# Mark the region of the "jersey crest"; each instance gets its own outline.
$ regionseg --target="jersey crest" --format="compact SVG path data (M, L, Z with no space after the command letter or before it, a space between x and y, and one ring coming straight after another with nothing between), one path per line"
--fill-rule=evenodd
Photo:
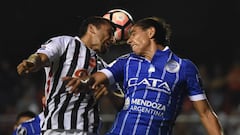
M166 71L167 71L171 73L177 73L178 72L180 68L180 64L174 60L171 60L167 62L165 66Z

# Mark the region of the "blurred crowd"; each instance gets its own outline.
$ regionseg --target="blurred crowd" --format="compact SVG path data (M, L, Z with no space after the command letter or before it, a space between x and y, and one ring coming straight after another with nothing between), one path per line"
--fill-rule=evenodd
M1 61L0 59L0 82L1 80L0 90L0 135L11 135L11 134L13 130L13 126L16 119L17 114L18 114L24 111L29 110L37 114L41 111L42 111L41 98L43 94L44 85L43 87L44 75L42 72L35 73L29 76L22 77L18 76L17 72L16 71L16 63L11 62L11 61L6 59L2 59Z
M30 110L36 113L42 112L41 102L41 98L44 90L44 83L45 79L44 72L37 72L29 76L23 77L18 76L16 72L16 67L11 62L6 59L2 59L0 62L0 79L1 83L0 88L0 135L9 135L12 133L13 127L17 114L23 111ZM240 135L240 121L238 117L240 114L240 63L235 62L227 68L223 68L226 66L219 64L214 64L210 65L206 64L199 64L197 65L201 74L203 86L207 94L209 101L212 105L213 109L216 111L223 126L225 131L225 135ZM182 109L182 114L177 121L175 128L175 134L180 133L184 135L200 135L204 134L204 128L202 128L190 101L186 98L184 105ZM104 134L110 127L114 118L114 115L116 112L111 105L109 100L103 98L101 101L101 115L102 113L104 124L103 122L102 134Z
M203 86L205 90L210 103L217 114L219 118L224 129L225 135L240 135L240 122L239 118L240 114L240 65L237 61L231 64L227 69L225 65L217 64L210 65L204 64L199 64L198 66L202 79ZM186 97L182 110L185 117L184 117L178 121L180 122L176 124L176 135L179 133L186 135L203 135L205 132L203 128L198 128L202 126L201 125L194 110L192 105L190 101Z

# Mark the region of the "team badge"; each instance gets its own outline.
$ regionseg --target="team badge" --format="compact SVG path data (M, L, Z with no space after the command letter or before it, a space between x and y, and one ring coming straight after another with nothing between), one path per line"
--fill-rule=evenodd
M165 66L166 71L171 72L169 73L174 73L178 72L180 68L180 64L174 60L171 60L167 62Z

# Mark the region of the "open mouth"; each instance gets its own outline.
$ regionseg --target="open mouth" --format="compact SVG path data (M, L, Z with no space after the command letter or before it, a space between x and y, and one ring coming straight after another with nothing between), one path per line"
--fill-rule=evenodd
M137 46L135 45L131 45L132 48L135 48Z

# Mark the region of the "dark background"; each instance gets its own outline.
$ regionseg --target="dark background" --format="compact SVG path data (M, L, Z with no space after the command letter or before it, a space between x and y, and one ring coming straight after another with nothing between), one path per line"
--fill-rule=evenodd
M201 0L197 1L193 0L102 0L67 0L63 1L57 0L2 0L0 4L0 84L0 135L11 135L13 124L17 114L21 111L29 107L31 103L40 102L42 92L44 83L43 72L39 72L28 77L21 77L17 75L16 70L17 64L34 52L43 43L52 37L60 35L74 35L81 20L92 15L102 15L111 9L120 8L127 10L133 17L135 21L143 17L154 16L163 17L171 24L173 32L171 42L171 49L182 57L189 58L198 66L204 65L201 71L204 71L206 65L207 71L202 74L207 87L206 91L209 95L209 99L218 114L222 112L230 114L240 108L240 90L232 93L221 82L232 65L236 63L240 63L240 45L238 41L240 38L239 34L240 26L240 0ZM129 51L129 48L126 44L121 46L112 46L107 54L102 56L108 63L118 56ZM229 135L233 135L232 131L237 131L237 127L228 123L223 126L229 131ZM221 80L220 86L207 88L210 83ZM189 131L187 130L198 131L190 127L194 124L190 123L183 131ZM230 115L224 120L238 120ZM238 105L231 108L234 103ZM184 105L185 109L189 107L188 105ZM199 129L199 125L196 125L197 129ZM238 73L235 77L239 78Z
M119 8L126 9L133 16L134 20L149 16L157 16L165 18L171 25L173 33L172 38L172 49L177 53L185 57L189 58L197 64L205 63L209 64L218 63L225 65L225 66L231 64L236 59L240 49L238 42L239 36L240 3L239 0L231 0L227 1L223 0L203 0L199 1L187 0L170 0L166 1L148 0L89 0L85 1L81 0L69 0L65 1L53 0L42 0L38 1L30 0L9 0L1 2L1 21L0 30L1 58L6 58L16 64L31 53L49 38L58 35L75 33L79 18L84 18L91 15L103 15L107 11L114 8Z

